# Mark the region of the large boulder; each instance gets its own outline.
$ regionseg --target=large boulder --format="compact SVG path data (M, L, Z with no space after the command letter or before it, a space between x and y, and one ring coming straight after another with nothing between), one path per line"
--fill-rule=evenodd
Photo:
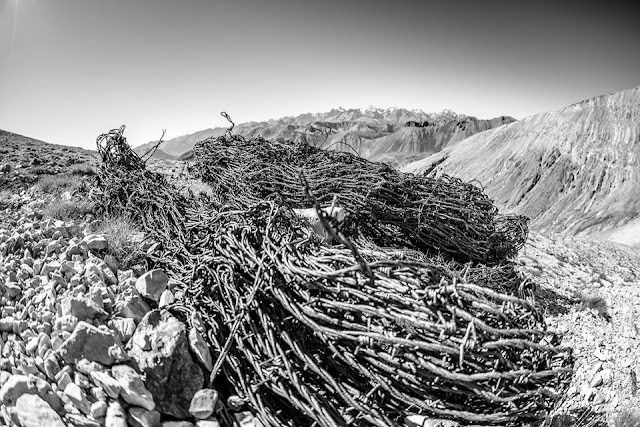
M188 409L195 393L203 387L204 381L204 374L189 352L189 343L185 325L166 311L152 310L144 317L138 326L136 331L128 343L128 355L132 358L132 362L145 376L145 384L152 394L156 403L156 410L163 414L183 419L191 416Z
M106 328L99 328L84 322L79 322L72 334L67 338L58 351L63 360L73 364L82 359L97 362L107 366L113 365L114 363L127 360L128 358L115 332Z

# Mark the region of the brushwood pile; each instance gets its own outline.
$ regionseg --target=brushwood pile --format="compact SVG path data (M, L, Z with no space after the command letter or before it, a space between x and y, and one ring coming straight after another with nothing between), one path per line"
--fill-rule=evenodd
M464 424L519 425L544 418L569 385L572 369L571 350L559 346L559 337L546 329L544 318L533 300L534 290L517 275L510 261L526 241L527 223L524 217L500 215L494 204L479 188L452 177L438 179L401 173L386 165L367 161L348 153L326 151L304 144L240 137L229 130L225 135L201 141L195 147L190 172L212 187L212 194L185 193L145 166L145 161L128 146L121 127L97 138L101 160L98 197L104 213L129 215L137 221L154 244L147 253L147 269L162 268L181 288L180 297L166 309L204 336L213 356L207 374L210 386L220 393L219 422L231 426L234 405L250 409L264 426L402 426L414 415L451 419ZM310 229L307 219L295 213L301 209L313 209L330 242ZM338 207L347 213L341 222L329 212Z

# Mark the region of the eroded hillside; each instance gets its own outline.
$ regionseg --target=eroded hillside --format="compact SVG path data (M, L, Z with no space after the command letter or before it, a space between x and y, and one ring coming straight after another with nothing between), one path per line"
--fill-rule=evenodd
M640 201L636 196L640 188L639 165L640 151L640 86L633 89L580 102L560 110L536 115L523 120L477 134L434 155L405 166L404 171L419 173L427 171L435 174L446 173L467 180L477 180L504 210L529 216L534 228L569 234L595 234L612 236L616 229L632 222L640 214Z

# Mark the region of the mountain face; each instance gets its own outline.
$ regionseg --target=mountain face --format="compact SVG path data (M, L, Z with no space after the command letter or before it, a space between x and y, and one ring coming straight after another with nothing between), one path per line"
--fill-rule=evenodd
M640 134L640 87L583 101L560 110L536 115L474 135L433 155L404 166L403 171L416 173L449 174L468 180L477 180L504 210L529 216L532 220L532 227L566 234L591 234L630 244L640 243Z
M438 152L450 144L482 131L513 122L513 118L503 116L490 120L480 120L474 117L457 114L448 110L435 114L426 113L420 110L411 110L396 108L382 109L371 107L366 109L333 109L329 112L288 117L261 122L250 122L237 125L232 132L247 137L258 137L296 141L305 141L315 146L327 149L353 152L373 161L382 161L398 166L410 160ZM159 146L160 152L177 158L192 149L195 143L206 138L219 136L225 133L226 128L213 128L165 141ZM145 152L155 143L151 142L135 149L140 154Z

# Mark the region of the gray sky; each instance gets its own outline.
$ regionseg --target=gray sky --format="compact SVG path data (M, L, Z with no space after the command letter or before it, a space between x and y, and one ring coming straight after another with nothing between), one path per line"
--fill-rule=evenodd
M128 141L135 146L157 138L165 127L169 138L226 123L219 113L225 109L237 123L326 110L336 107L397 106L435 112L447 109L484 118L508 114L517 118L562 107L587 98L640 85L640 32L634 10L605 1L590 7L588 3L501 1L455 1L235 0L0 0L0 128L54 143L94 148L97 135L126 123Z

